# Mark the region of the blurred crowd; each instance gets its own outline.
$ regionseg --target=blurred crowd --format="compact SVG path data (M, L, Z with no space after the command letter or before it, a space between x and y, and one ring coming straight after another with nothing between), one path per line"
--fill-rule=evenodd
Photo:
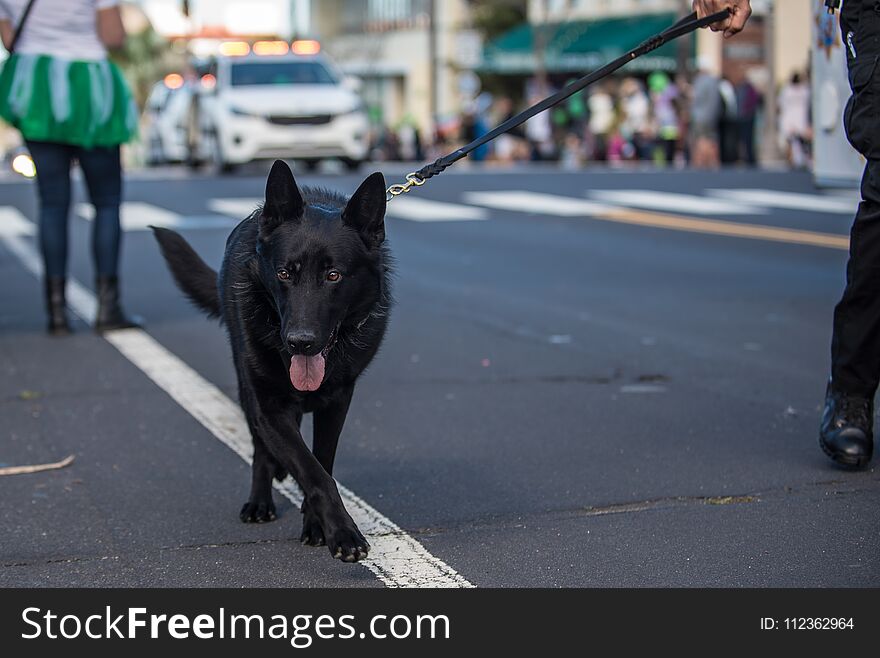
M542 114L472 154L474 160L507 164L519 161L548 161L575 168L591 162L613 165L646 162L660 166L691 167L708 169L735 164L754 167L757 163L756 143L765 99L746 75L718 77L704 64L694 76L679 75L673 78L663 72L654 72L643 79L635 77L606 80L570 98L566 103ZM410 116L394 127L384 127L374 134L372 156L377 160L431 160L477 138L554 91L535 87L519 105L508 97L484 93L468 105L460 117L445 123L441 122L433 139L425 139ZM806 168L810 165L811 145L810 88L807 80L797 74L780 90L777 134L793 168Z

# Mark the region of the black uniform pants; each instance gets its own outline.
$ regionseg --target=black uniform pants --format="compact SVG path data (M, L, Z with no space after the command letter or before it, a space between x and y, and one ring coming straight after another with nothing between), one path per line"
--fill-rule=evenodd
M850 142L867 160L861 186L862 198L851 231L850 253L846 275L846 287L842 298L835 310L832 345L832 382L836 390L860 397L873 398L880 379L880 64L880 0L844 0L841 18L843 46L846 50L850 84L853 92L844 112L844 126Z

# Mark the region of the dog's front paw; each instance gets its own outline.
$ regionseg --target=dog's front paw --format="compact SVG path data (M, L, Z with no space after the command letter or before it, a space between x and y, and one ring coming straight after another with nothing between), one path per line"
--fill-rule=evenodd
M325 541L323 529L316 515L310 512L305 504L303 507L303 514L302 531L300 540L304 545L317 547L325 545Z
M328 547L332 556L345 562L352 563L366 558L370 547L367 541L355 525L351 523L350 525L341 526L325 535Z
M274 521L277 517L276 511L273 501L248 501L243 507L240 513L240 518L243 523L265 523Z

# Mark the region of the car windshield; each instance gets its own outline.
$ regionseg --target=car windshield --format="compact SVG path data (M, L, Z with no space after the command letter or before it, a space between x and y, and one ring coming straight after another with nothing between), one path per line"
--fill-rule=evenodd
M231 86L269 85L289 85L296 84L325 85L336 84L337 80L331 72L321 63L312 61L265 61L261 62L239 62L232 65L231 70Z

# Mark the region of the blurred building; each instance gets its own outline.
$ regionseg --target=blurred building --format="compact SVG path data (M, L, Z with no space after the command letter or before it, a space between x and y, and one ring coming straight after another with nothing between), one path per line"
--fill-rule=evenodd
M520 75L546 74L565 77L574 74L582 74L600 67L674 22L682 4L680 0L527 0L527 21L488 43L485 49L485 58L480 68L483 72L505 75ZM635 72L648 72L658 70L675 71L680 54L677 44L668 44L631 63L629 70ZM686 55L693 56L694 46L691 38Z
M691 11L692 0L528 0L528 26L488 46L488 68L499 71L534 70L535 37L543 38L546 52L544 65L550 73L594 68L593 59L607 61L619 48L622 52L641 39ZM744 72L769 85L771 77L776 87L796 71L803 72L808 69L814 3L803 0L752 0L753 16L746 31L735 39L727 40L708 30L698 31L688 55L712 62L716 73L733 78ZM668 69L677 65L673 60L682 56L672 48L665 48L634 64L635 69ZM543 34L531 34L541 24L551 27Z
M316 38L346 74L358 77L363 81L362 94L374 121L390 127L405 121L414 122L427 136L438 120L457 115L461 104L460 72L474 68L480 61L482 44L478 34L468 29L471 0L189 0L189 15L184 15L182 0L139 0L156 31L170 40L186 44L187 51L198 56L213 55L224 40L270 38Z
M189 16L184 14L182 0L141 0L141 5L158 33L169 38L183 38L249 35L256 35L287 38L294 33L294 7L302 4L292 0L188 0Z
M772 27L771 32L774 79L777 85L790 78L793 73L808 71L813 32L814 14L817 4L825 4L816 0L812 3L801 0L773 0L772 5ZM771 4L766 0L760 4Z
M459 72L477 66L481 53L481 41L469 28L471 3L464 0L313 0L311 6L311 30L346 74L357 76L363 80L363 96L376 122L391 127L411 118L423 131L430 131L437 120L456 114L460 108Z
M671 11L678 11L682 6L682 2L678 0L529 0L529 15L531 20L536 21L545 16L552 21L566 20L572 18L602 18L610 16L632 15L646 13L659 13Z

